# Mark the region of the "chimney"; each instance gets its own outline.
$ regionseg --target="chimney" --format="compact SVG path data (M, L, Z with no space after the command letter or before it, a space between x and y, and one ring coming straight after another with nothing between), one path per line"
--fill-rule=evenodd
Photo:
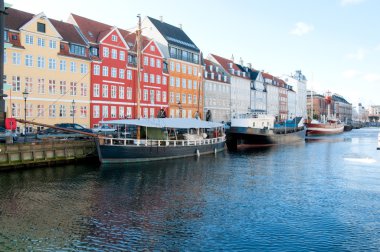
M179 24L179 27L182 31L182 24Z
M249 69L252 69L252 64L251 63L247 63Z
M163 23L163 16L159 16L160 22Z
M243 66L244 64L243 60L240 56L240 65Z
M231 60L233 63L234 61L234 57L232 53Z

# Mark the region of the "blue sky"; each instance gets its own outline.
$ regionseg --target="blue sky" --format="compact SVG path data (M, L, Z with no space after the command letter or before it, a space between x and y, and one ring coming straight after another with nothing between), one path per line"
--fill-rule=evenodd
M237 0L233 1L217 0L200 1L148 0L143 1L117 0L100 1L96 0L67 0L60 5L58 1L44 0L9 0L5 2L12 4L14 8L35 13L43 12L50 18L66 21L70 12L126 29L134 27L137 21L136 14L158 18L163 15L164 21L177 26L181 23L184 30L205 54L213 53L228 58L233 55L237 63L242 57L244 64L251 63L254 68L268 72L276 76L292 73L300 68L309 80L308 88L322 93L329 91L342 95L355 106L361 101L364 105L380 104L380 93L378 89L380 82L380 34L379 30L380 20L380 1L376 0L269 0Z

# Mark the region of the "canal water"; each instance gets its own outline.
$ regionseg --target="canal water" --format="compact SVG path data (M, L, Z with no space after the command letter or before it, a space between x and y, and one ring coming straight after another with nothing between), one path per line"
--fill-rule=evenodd
M301 144L243 151L235 153L225 152L202 157L141 164L116 166L71 165L59 167L0 173L0 251L28 250L35 251L242 251L380 251L380 150L376 150L378 129L359 129L338 136L310 139Z

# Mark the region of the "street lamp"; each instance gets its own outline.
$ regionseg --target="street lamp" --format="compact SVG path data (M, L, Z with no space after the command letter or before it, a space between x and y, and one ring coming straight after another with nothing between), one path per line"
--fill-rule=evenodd
M75 102L73 98L72 105L72 115L73 125L74 123L75 109Z
M21 94L23 94L24 102L24 142L26 142L26 132L27 128L26 117L27 108L26 107L26 102L29 92L28 94L27 89L25 89L25 91Z
M179 117L182 118L182 105L180 101L176 104L178 104L179 110Z

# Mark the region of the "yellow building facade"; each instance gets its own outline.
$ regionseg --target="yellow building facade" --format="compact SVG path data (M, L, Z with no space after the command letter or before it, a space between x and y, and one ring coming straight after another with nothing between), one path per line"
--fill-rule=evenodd
M9 90L5 88L4 93L8 95L6 99L6 106L7 118L11 117L24 119L25 115L27 120L52 125L57 123L74 122L89 128L90 120L90 61L88 55L87 45L73 25L47 18L44 13L36 15L13 9L8 9L8 14L5 19L5 39L11 46L4 51L4 72L6 76L5 83L11 86ZM28 124L27 132L31 132L42 128ZM24 125L18 124L18 132L24 132Z

